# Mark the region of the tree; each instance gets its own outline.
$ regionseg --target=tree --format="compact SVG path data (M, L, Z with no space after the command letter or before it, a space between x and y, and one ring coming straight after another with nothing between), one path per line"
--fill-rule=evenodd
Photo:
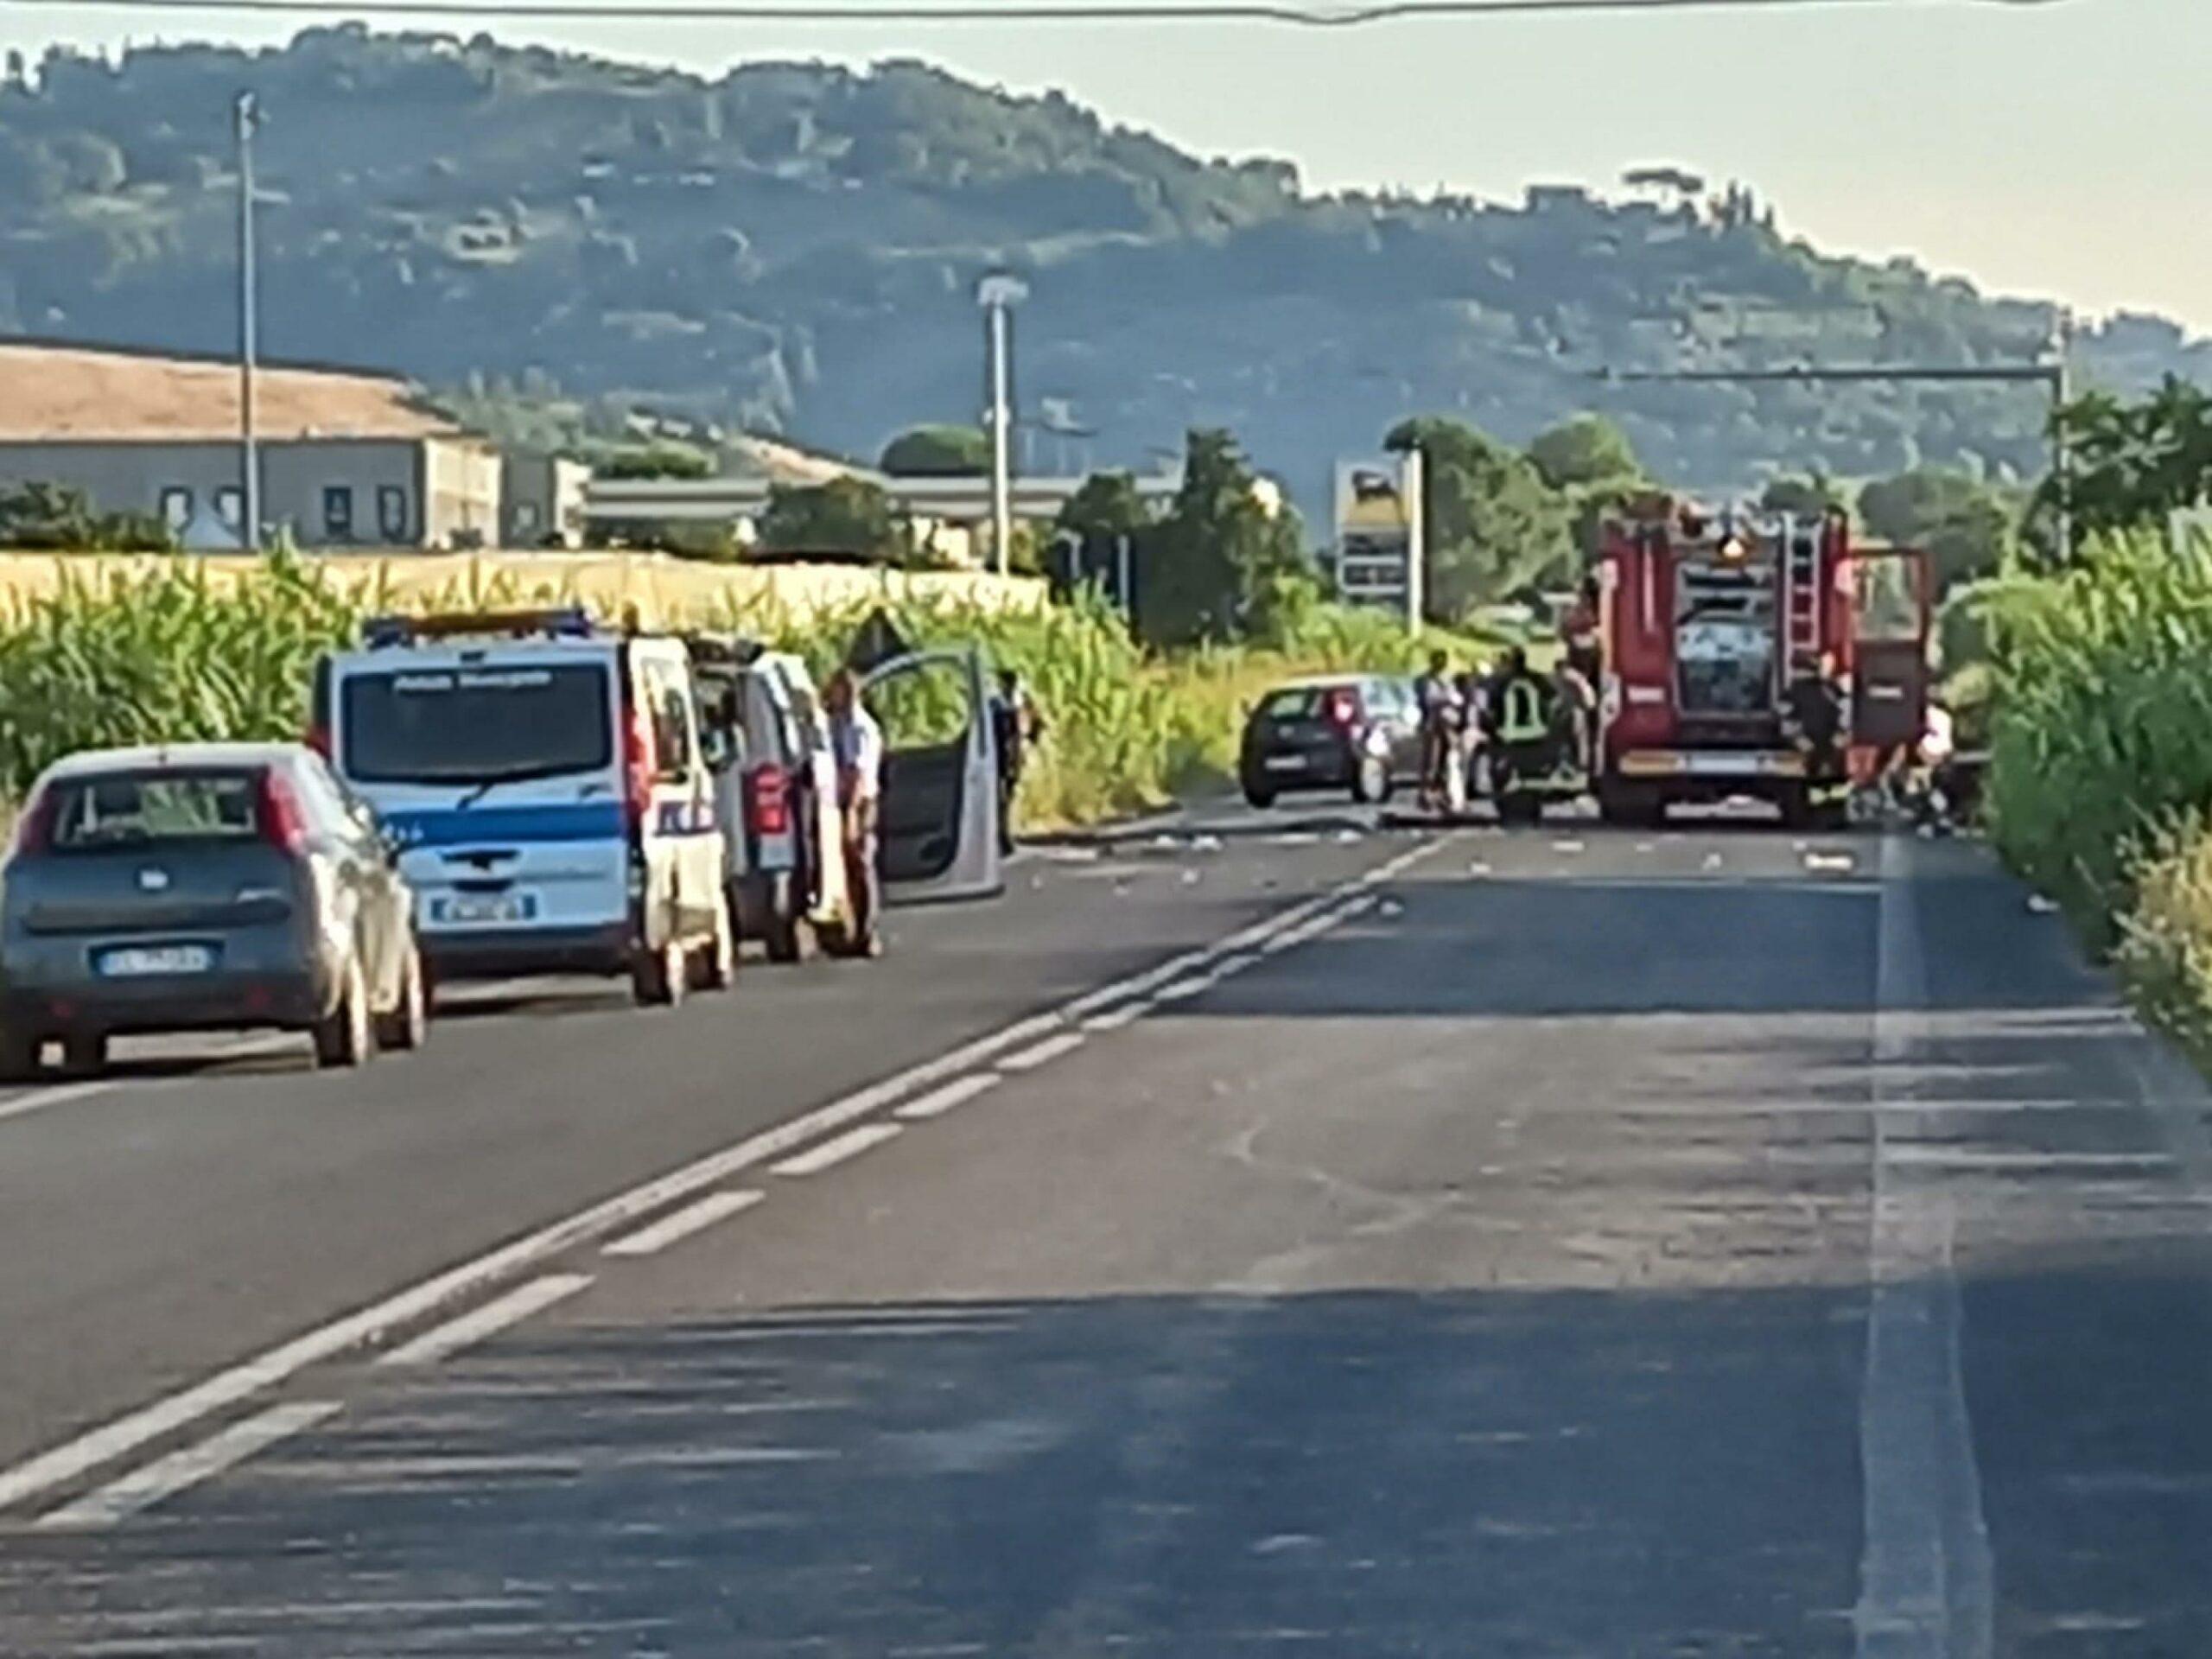
M0 490L0 547L60 551L161 551L172 550L175 543L167 526L159 518L141 512L101 513L94 510L86 493L73 486L35 480Z
M1868 484L1860 492L1857 508L1861 523L1873 538L1924 550L1929 556L1938 590L1998 571L2013 540L2012 515L1993 489L1969 474L1941 468L1920 468Z
M977 428L946 425L925 425L910 429L893 437L882 451L879 464L881 470L891 476L937 477L980 476L990 471L991 452L988 436Z
M2070 511L2076 534L2102 532L2147 525L2163 530L2170 514L2212 499L2212 392L2170 375L2158 391L2133 405L2100 391L2069 403L2057 415L2057 427L2070 463L2064 476L2048 478L2035 499L2039 516L2063 507Z
M1128 472L1109 472L1090 474L1064 505L1057 520L1058 528L1088 537L1139 534L1151 526L1154 518Z
M1427 577L1425 609L1431 620L1456 621L1475 605L1495 601L1531 583L1566 575L1575 565L1569 505L1526 456L1449 416L1418 416L1402 422L1385 436L1386 447L1398 452L1418 449L1422 455Z
M1172 506L1150 539L1144 581L1140 584L1141 629L1150 643L1169 645L1268 635L1281 629L1287 616L1319 588L1295 512L1264 502L1255 476L1230 432L1201 428L1188 433L1182 483Z
M594 475L607 480L702 479L710 475L714 467L708 456L687 446L669 442L655 442L651 445L619 449L594 463Z
M1778 475L1768 482L1758 503L1762 512L1810 517L1818 516L1845 505L1841 493L1836 483L1817 469L1803 476Z
M891 562L904 559L909 550L905 528L893 513L885 490L867 480L842 475L817 486L773 486L758 527L758 545L770 550L847 553Z
M1639 479L1643 471L1625 435L1615 423L1601 416L1585 413L1541 433L1529 445L1528 456L1551 487L1560 490Z

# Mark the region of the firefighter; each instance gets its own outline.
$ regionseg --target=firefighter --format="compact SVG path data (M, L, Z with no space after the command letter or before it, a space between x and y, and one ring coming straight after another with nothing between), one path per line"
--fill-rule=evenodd
M1529 669L1524 650L1516 645L1506 651L1499 671L1490 689L1485 721L1492 747L1492 788L1501 793L1513 782L1540 779L1546 771L1552 728L1548 705L1550 687Z
M1597 699L1596 689L1571 654L1562 656L1555 665L1551 683L1552 715L1550 726L1558 771L1586 776L1591 771Z
M1599 578L1593 574L1585 575L1560 626L1566 660L1588 685L1595 686L1602 673L1600 588Z
M1833 779L1842 771L1845 716L1844 700L1834 652L1822 652L1813 668L1795 677L1785 692L1783 715L1783 733L1806 758L1808 777L1817 780Z

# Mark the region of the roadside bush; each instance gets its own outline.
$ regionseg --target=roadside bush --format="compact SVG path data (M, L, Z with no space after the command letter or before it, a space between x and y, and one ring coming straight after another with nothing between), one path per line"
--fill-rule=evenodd
M2132 997L2145 1016L2173 1036L2202 1063L2212 1059L2212 828L2202 813L2190 813L2157 837L2138 866L2135 904L2122 923L2115 963Z
M1998 652L1988 808L1993 836L2012 867L2065 908L2094 945L2109 950L2135 897L2135 867L2190 812L2212 804L2212 571L2196 561L2175 558L2158 537L2106 540L2094 547L2079 568L2040 583L2032 601L2009 607Z

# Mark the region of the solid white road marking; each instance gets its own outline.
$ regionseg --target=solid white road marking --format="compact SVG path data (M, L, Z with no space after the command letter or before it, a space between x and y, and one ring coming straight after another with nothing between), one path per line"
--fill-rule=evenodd
M772 1173L788 1177L804 1177L821 1173L893 1138L903 1132L896 1124L880 1122L859 1126L796 1155L785 1159L771 1166Z
M894 1109L893 1116L902 1120L919 1121L938 1117L998 1085L1005 1078L995 1071L975 1073L944 1084Z
M633 1257L652 1255L691 1235L760 1203L765 1195L758 1190L726 1190L712 1193L647 1226L618 1237L602 1247L602 1255Z
M1899 1091L1925 996L1925 971L1910 878L1910 843L1891 838L1883 842L1872 1077L1872 1159L1867 1329L1860 1414L1863 1510L1859 1598L1854 1613L1857 1653L1864 1659L1986 1659L1993 1647L1993 1569L1959 1353L1958 1287L1952 1261L1957 1214L1948 1186L1904 1173L1889 1107L1911 1098Z
M1214 966L1211 976L1217 982L1234 976L1245 971L1260 961L1261 957L1257 952L1242 952L1225 958Z
M1443 837L1417 845L1327 893L1272 915L1216 943L1074 999L1054 1011L1030 1016L671 1171L315 1328L0 1471L0 1510L3 1510L285 1381L307 1367L349 1351L533 1266L713 1186L840 1126L870 1115L914 1090L969 1071L995 1056L1202 963L1248 948L1345 898L1390 879L1446 842Z
M1178 982L1173 984L1164 987L1155 994L1155 1001L1163 1004L1185 1001L1202 994L1211 987L1213 982L1210 976L1203 976Z
M1063 1032L1026 1049L1001 1057L996 1064L1001 1071L1019 1073L1036 1069L1080 1047L1088 1040L1081 1032Z
M271 1406L200 1441L146 1465L41 1516L35 1524L40 1529L81 1531L102 1529L221 1472L275 1443L302 1431L339 1412L337 1402L292 1402Z
M463 1314L433 1327L378 1359L381 1366L416 1366L429 1364L452 1355L582 1291L594 1281L591 1274L556 1274L541 1276Z
M2054 1153L1965 1146L1936 1142L1892 1141L1885 1154L1892 1167L1959 1172L2018 1173L2084 1171L2104 1169L2146 1171L2171 1167L2174 1160L2166 1153Z

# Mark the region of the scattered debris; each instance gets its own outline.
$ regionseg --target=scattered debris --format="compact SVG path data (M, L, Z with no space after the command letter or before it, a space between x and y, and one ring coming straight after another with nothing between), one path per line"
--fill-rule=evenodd
M2060 906L2056 902L2040 893L2031 893L2027 901L2027 907L2031 913L2044 915L2058 912Z

